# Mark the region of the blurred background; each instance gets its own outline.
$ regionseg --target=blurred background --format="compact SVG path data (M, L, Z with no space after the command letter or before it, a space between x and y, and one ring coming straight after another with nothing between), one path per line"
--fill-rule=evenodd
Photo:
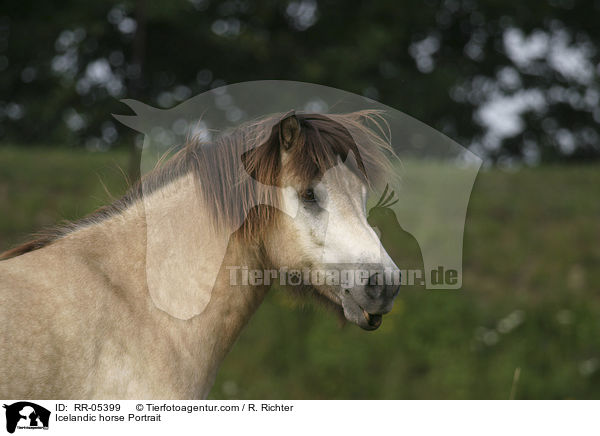
M245 0L99 1L83 3L72 0L38 2L6 0L0 10L0 251L27 239L29 233L64 219L78 219L126 190L128 181L138 178L141 138L112 118L111 113L130 113L119 99L132 98L167 109L195 95L224 84L263 79L297 80L331 86L372 98L404 112L437 129L483 158L485 165L474 186L465 227L463 289L459 291L429 291L407 285L380 329L368 334L351 325L341 327L333 315L278 291L272 292L243 333L218 376L211 398L600 398L600 55L600 0L559 0L528 2L512 0L417 0L360 2L352 0Z

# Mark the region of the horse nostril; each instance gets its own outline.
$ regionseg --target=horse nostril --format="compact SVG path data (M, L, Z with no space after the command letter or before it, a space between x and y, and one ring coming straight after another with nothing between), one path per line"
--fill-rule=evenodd
M400 289L400 285L399 284L397 285L392 285L387 287L387 293L391 298L395 298L398 294Z
M379 274L380 273L373 273L369 278L369 285L373 286L378 284Z
M379 273L375 273L370 276L367 284L365 287L366 292L369 297L375 299L380 298L383 291L385 287L382 282L380 284L380 278Z

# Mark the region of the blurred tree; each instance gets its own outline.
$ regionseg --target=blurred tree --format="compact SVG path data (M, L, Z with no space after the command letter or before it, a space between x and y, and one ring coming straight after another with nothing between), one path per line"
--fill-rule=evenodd
M598 76L600 29L596 22L600 1L554 0L530 3L514 0L420 0L363 2L356 0L233 0L113 1L106 0L83 4L72 0L39 2L9 0L3 4L0 29L0 137L4 143L82 145L98 151L123 143L134 144L132 133L111 120L110 113L124 112L117 100L127 97L168 108L193 95L223 84L260 79L286 79L319 83L363 94L403 111L440 130L491 161L502 163L600 158L598 123L600 119Z

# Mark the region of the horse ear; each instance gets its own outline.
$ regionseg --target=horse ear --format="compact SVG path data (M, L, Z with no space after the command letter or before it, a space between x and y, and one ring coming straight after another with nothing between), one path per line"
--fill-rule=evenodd
M286 150L288 150L297 142L300 137L300 131L301 129L300 124L296 116L294 111L290 111L283 117L279 124L279 138L281 146Z

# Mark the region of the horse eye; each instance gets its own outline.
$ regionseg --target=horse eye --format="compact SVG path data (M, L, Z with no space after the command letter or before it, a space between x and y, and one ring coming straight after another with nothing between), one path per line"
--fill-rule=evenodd
M303 201L310 203L316 202L316 198L313 189L308 188L310 189L303 190L300 195Z

